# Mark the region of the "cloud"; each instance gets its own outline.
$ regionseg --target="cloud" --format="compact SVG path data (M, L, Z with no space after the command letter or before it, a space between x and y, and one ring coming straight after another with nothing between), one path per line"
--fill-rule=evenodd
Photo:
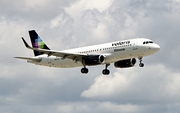
M69 7L68 7L65 9L67 13L73 17L75 19L79 19L86 10L91 10L96 9L100 12L106 11L111 5L113 2L113 0L105 0L107 1L101 0L92 1L94 0L87 1L89 2L82 0L80 0L78 1L74 4Z
M162 65L156 65L156 67L151 66L147 66L146 69L141 70L143 69L137 68L127 69L115 72L112 76L97 76L93 84L86 90L80 95L83 97L93 99L103 100L107 100L112 99L119 103L124 102L131 101L131 103L143 102L146 102L142 104L146 104L147 102L152 103L164 103L166 100L166 104L179 102L180 86L179 88L180 84L177 82L180 80L179 73L174 73L170 71L165 67L161 64Z
M1 16L0 14L0 49L1 53L0 62L0 91L0 112L16 113L27 112L31 113L38 112L50 112L57 113L61 112L72 113L82 113L87 112L91 113L108 112L117 113L121 112L126 113L161 113L175 113L180 111L179 96L179 91L180 87L179 80L179 43L178 39L179 35L179 22L180 18L179 13L179 0L153 0L149 1L145 0L125 0L98 0L94 1L74 0L64 0L58 1L54 0L36 1L19 0L15 1L6 1L2 0L0 3ZM14 59L13 56L33 56L32 51L26 49L21 40L22 35L30 43L29 36L27 30L35 29L48 45L51 49L60 50L90 45L125 39L140 37L148 37L161 46L161 50L156 54L152 56L143 58L145 64L144 68L135 67L127 69L115 69L112 64L109 68L111 71L111 76L102 76L101 73L105 66L88 67L90 71L87 76L80 73L81 67L72 69L64 69L44 67L29 64L24 61Z

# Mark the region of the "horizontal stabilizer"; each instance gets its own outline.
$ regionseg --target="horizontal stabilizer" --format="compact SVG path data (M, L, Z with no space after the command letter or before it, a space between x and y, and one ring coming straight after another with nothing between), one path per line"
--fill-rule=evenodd
M19 59L28 60L40 62L42 59L40 58L35 58L31 57L33 58L27 57L13 57Z

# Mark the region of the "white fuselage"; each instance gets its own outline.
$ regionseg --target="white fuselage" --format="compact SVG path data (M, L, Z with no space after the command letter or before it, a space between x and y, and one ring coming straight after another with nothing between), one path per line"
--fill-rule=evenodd
M148 39L144 38L136 38L138 39L133 39L121 41L114 42L103 44L91 46L84 47L72 49L61 51L62 52L69 52L78 54L95 55L103 55L105 58L104 62L101 64L108 64L119 61L120 60L135 58L143 57L146 56L151 55L155 53L160 49L159 45L152 43L152 41ZM36 58L40 58L42 60L40 61L36 61L28 60L28 62L33 63L38 65L42 65L46 66L64 68L69 68L74 67L83 66L82 62L80 61L75 61L71 59L58 57L54 56L49 56L45 54L44 55L36 56Z

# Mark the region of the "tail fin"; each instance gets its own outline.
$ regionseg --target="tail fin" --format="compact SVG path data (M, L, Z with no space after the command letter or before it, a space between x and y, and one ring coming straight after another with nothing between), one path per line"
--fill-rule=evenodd
M43 41L36 32L35 30L31 30L30 32L29 30L29 35L31 40L32 46L33 48L37 48L50 50L50 49ZM44 54L43 52L35 51L34 52L35 57L36 56Z

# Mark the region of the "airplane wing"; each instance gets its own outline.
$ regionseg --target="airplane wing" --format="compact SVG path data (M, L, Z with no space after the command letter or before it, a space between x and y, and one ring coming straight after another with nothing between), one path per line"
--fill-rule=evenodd
M24 39L23 37L22 39L24 43L27 48L33 50L43 52L43 53L48 55L49 56L54 55L52 56L62 57L62 59L68 58L76 61L81 61L83 57L89 56L86 54L81 54L71 53L58 51L54 50L50 50L44 49L34 48L28 45L28 44Z

